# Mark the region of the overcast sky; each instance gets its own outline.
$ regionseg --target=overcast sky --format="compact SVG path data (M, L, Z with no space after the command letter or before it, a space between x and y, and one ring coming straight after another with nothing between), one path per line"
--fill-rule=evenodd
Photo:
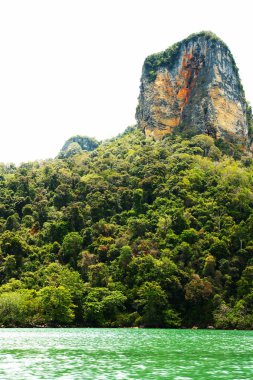
M233 54L239 68L247 99L253 104L252 33L252 20L253 0L234 1L230 0L182 0L178 1L160 0L32 0L0 0L0 162L17 162L55 157L66 139L76 134L93 136L99 139L109 138L123 131L127 126L135 123L135 115L142 65L146 55L163 50L172 44L194 32L210 29L226 42Z

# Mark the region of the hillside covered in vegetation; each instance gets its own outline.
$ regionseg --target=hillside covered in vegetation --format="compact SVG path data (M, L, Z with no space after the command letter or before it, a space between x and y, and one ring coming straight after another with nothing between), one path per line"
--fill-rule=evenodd
M73 150L66 158L23 164L18 167L1 165L0 179L0 326L74 325L115 327L128 326L167 327L205 327L212 325L218 328L252 328L253 324L253 168L252 159L241 151L238 145L233 145L206 135L198 135L188 139L173 135L157 142L146 138L139 128L129 128L124 134L102 144L92 151Z

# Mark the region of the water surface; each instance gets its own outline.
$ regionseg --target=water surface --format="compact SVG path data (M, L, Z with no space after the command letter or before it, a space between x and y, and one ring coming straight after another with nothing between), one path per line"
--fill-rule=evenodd
M232 379L230 380L253 379L253 331L247 331L174 330L150 329L0 329L0 380L58 379L65 380L124 380L158 380L162 379L185 380Z

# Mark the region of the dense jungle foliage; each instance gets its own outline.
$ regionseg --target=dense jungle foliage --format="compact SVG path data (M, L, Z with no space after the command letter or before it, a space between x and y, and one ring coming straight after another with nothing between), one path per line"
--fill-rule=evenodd
M173 327L205 327L212 325L218 328L253 328L253 168L252 159L236 146L220 141L215 141L209 136L199 135L187 140L177 136L170 136L158 142L145 138L140 130L129 128L123 135L101 144L93 151L74 151L66 158L23 164L18 167L11 165L0 165L0 326L68 325L117 327L122 326Z

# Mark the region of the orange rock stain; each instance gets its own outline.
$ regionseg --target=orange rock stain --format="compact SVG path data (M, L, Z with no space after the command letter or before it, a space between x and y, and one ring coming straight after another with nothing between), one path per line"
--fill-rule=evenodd
M153 125L159 125L158 129L151 128L144 122L142 126L147 136L153 136L156 140L161 138L168 133L172 133L174 128L180 124L184 108L188 103L193 89L196 84L201 64L196 63L192 54L188 54L184 53L182 59L178 74L173 80L169 72L167 71L162 71L158 73L156 79L151 85L150 91L152 98L152 105L150 109L151 120L153 120ZM168 113L168 109L173 111Z

